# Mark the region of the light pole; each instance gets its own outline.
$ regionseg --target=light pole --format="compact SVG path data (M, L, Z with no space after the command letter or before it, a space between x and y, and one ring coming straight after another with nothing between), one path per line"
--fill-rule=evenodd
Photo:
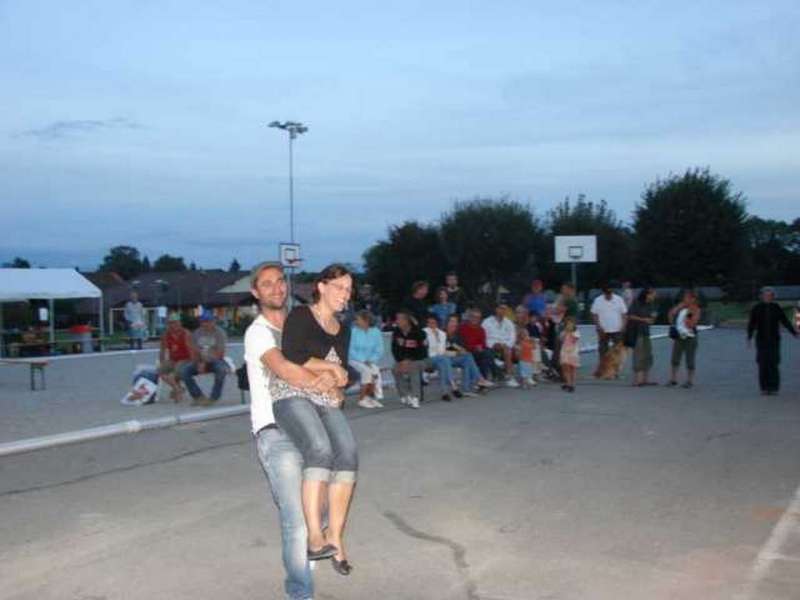
M308 127L299 122L290 121L286 121L282 123L278 121L272 121L267 127L282 129L289 133L289 191L290 213L290 242L295 243L294 228L293 167L293 142L299 135L308 131Z

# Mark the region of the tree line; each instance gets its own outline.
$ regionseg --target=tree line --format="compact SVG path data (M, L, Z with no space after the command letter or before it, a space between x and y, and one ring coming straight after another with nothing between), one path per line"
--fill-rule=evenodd
M495 291L500 284L517 292L527 288L532 278L539 277L551 286L569 279L570 266L554 263L554 237L560 235L597 235L598 263L578 265L581 287L595 286L601 282L629 280L659 286L685 286L714 285L723 287L731 299L751 299L755 288L764 284L800 284L800 217L791 223L764 219L748 213L744 196L733 189L729 181L704 169L689 169L683 174L656 180L645 188L628 224L622 221L604 200L594 202L581 195L574 201L567 198L540 218L530 206L506 197L459 201L436 222L427 223L411 220L389 228L387 236L364 252L365 277L388 302L402 301L414 280L425 279L437 285L448 271L456 271L464 288L474 294L487 285Z

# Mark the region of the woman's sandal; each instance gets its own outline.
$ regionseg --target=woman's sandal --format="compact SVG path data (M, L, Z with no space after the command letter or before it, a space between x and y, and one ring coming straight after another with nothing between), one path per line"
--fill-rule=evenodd
M317 550L313 550L309 548L307 551L307 557L309 561L313 561L322 560L335 557L333 556L338 552L338 548L330 544L326 544L321 548Z
M331 557L331 563L334 570L341 575L348 576L352 572L353 568L349 563L347 559L344 559L340 561L335 558L336 557Z

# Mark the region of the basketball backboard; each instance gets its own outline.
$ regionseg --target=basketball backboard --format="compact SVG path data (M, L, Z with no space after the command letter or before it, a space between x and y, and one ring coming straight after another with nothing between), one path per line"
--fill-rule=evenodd
M592 235L587 235L583 236L555 236L555 263L592 263L597 262L597 253L596 236Z
M295 268L300 266L302 262L300 255L300 245L295 243L279 243L279 258L282 266L286 268Z

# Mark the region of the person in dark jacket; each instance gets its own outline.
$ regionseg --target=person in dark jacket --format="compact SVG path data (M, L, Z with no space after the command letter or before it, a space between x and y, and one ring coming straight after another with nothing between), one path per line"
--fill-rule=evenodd
M415 326L421 329L425 326L429 310L429 304L427 300L429 292L429 284L425 281L417 281L412 284L411 296L405 300L403 308L405 312L412 317Z
M421 389L421 373L429 364L426 336L422 329L416 326L408 312L401 311L396 314L395 326L392 337L391 350L396 363L394 369L397 388L401 403L407 405L411 408L419 408Z
M751 309L747 332L749 346L754 335L756 339L756 358L759 368L759 384L762 395L777 395L780 385L780 325L784 326L793 336L797 337L797 332L781 308L775 301L775 291L769 287L762 288L761 301Z

